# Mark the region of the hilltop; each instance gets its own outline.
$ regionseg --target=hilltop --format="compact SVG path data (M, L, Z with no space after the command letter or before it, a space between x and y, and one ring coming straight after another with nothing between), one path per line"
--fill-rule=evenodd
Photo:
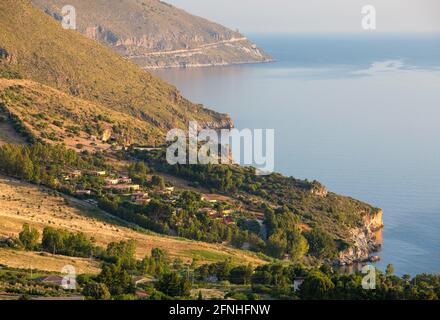
M0 2L0 78L19 79L28 79L51 87L72 96L102 105L109 109L128 114L144 122L149 131L146 139L151 143L157 142L170 128L185 127L189 120L196 120L207 126L216 128L232 126L232 122L227 115L223 115L194 104L182 97L176 88L144 71L133 63L121 57L110 49L73 31L64 30L59 23L31 5L28 1L21 0L17 1L7 0Z
M225 27L202 18L195 16L164 2L156 0L101 0L97 1L79 0L60 1L56 0L33 0L34 5L38 7L56 19L61 20L61 8L66 5L72 5L76 8L78 31L90 38L104 43L144 68L182 67L220 65L262 62L270 61L271 57L237 31L233 31Z

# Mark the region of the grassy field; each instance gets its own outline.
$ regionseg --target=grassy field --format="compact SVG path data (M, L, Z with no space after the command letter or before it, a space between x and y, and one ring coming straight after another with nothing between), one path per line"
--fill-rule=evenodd
M63 256L57 256L46 253L19 251L0 248L0 264L13 268L48 271L55 272L61 272L62 268L67 265L71 265L75 267L75 269L78 274L87 273L98 273L100 269L100 262L88 259L67 257Z
M83 232L90 237L94 237L98 245L104 246L113 241L132 239L137 241L137 257L140 259L149 254L152 248L158 247L166 250L171 258L179 258L188 263L195 257L201 263L220 261L230 257L234 261L238 263L250 263L257 265L266 262L252 254L226 246L193 241L158 235L146 232L136 231L109 215L76 199L63 197L51 191L11 179L0 176L0 237L17 236L25 222L41 230L46 226L51 226L57 228ZM21 268L28 268L30 260L36 269L52 271L59 271L59 266L66 261L75 261L88 271L96 271L96 264L86 260L41 255L37 253L17 252L0 250L0 264Z

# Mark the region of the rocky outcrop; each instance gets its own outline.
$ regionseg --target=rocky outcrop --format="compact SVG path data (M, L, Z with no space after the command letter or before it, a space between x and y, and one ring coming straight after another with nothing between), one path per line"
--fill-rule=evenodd
M0 48L0 60L3 60L7 62L8 63L15 63L16 61L15 56L9 53L6 49L2 48Z
M323 197L323 198L327 196L328 194L328 189L324 186L321 185L317 186L313 186L310 191L313 195L315 195L319 197Z
M373 259L377 259L377 257L371 257L371 254L378 251L382 244L382 239L381 234L383 227L383 210L379 210L373 214L363 216L363 226L358 228L352 229L350 232L350 238L352 242L349 248L339 253L338 259L334 263L341 266L350 265L356 263L369 261Z

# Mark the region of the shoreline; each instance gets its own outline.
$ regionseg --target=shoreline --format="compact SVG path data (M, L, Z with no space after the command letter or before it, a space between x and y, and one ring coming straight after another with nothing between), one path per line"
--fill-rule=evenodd
M278 61L275 59L269 59L271 60L259 61L240 62L230 63L222 63L200 64L190 64L182 66L183 65L179 65L157 66L152 66L142 67L143 70L148 71L162 70L177 69L183 69L181 70L188 69L199 68L220 67L237 66L244 65L267 64L271 63L275 63Z

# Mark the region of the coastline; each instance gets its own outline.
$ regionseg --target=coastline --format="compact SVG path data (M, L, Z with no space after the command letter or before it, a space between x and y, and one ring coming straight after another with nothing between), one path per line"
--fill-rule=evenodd
M196 64L190 64L182 65L174 64L176 65L156 66L151 66L141 67L146 71L162 70L175 69L188 69L197 68L220 67L235 66L246 65L267 64L271 63L275 63L278 61L275 59L268 59L264 61L254 61L244 62L222 63L218 63Z

